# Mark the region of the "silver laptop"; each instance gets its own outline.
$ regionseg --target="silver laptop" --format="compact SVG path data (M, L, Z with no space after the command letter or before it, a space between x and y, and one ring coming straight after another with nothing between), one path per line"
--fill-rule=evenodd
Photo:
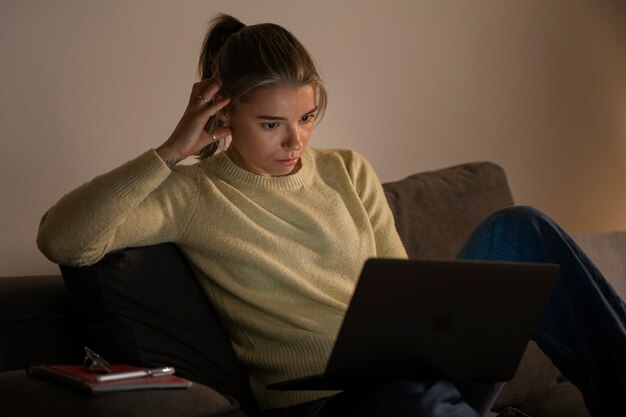
M268 385L267 389L282 390L342 390L384 381L400 379L425 380L447 379L457 382L477 381L482 382L506 381L512 378L554 283L560 274L560 266L553 264L455 260L451 261L382 259L370 259L365 264L329 359L324 373Z

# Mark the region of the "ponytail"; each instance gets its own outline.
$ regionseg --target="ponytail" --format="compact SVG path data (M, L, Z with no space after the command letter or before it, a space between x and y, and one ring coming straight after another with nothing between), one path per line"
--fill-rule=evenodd
M217 56L221 49L231 36L246 26L237 19L229 15L224 14L220 14L211 21L209 30L204 39L198 66L199 75L202 80L211 78L216 74L216 68Z

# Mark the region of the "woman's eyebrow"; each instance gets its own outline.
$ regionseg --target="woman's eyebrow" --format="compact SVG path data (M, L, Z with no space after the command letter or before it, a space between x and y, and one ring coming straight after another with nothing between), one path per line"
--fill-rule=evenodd
M280 116L263 115L262 115L255 116L259 119L268 120L287 120L287 118ZM312 109L304 114L303 116L305 116L315 112L319 109L318 108L317 106Z

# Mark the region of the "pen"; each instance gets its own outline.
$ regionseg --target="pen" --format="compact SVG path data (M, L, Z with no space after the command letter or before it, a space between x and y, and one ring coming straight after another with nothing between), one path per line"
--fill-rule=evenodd
M142 377L148 376L157 377L162 376L171 375L175 373L175 369L172 367L164 367L160 368L149 368L135 371L114 373L104 375L100 375L96 377L96 382L106 382L126 379Z

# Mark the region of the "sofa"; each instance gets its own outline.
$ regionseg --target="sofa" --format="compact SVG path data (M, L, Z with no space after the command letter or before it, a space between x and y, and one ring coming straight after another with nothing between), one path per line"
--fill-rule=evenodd
M190 266L174 244L165 243L153 246L126 249L109 254L95 265L79 268L61 266L61 275L9 277L0 277L0 416L64 415L115 416L255 416L259 413L249 388L246 372L237 362L227 336L214 309L203 295ZM400 235L411 258L453 258L473 229L487 216L498 209L514 203L503 168L488 162L475 162L413 175L401 180L383 184ZM24 368L37 363L82 364L85 344L111 361L142 366L172 365L177 369L177 374L194 382L192 389L135 391L91 397L65 387L25 375ZM528 345L514 378L504 385L490 413L492 417L508 407L513 407L532 417L577 417L588 416L582 397L531 341Z

